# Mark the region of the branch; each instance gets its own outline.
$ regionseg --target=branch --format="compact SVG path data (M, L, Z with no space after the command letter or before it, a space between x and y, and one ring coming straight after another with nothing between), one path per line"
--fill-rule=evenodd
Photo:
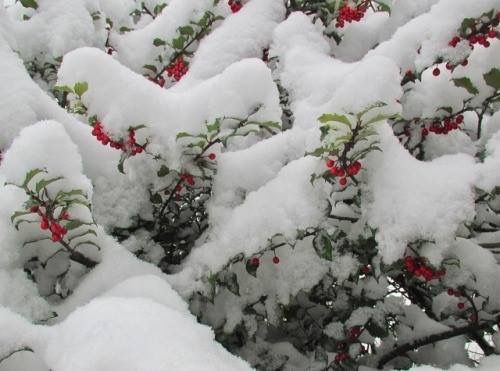
M495 323L487 322L481 323L483 324L474 323L464 327L457 328L437 334L431 335L415 341L411 343L407 343L399 346L394 349L380 358L377 367L378 369L382 369L386 363L397 357L405 354L410 351L417 349L423 346L443 340L481 330L485 330L491 327Z
M89 258L74 249L72 249L70 245L66 242L64 240L60 240L59 243L64 246L64 247L70 254L70 259L83 265L88 268L94 268L98 263L92 259Z

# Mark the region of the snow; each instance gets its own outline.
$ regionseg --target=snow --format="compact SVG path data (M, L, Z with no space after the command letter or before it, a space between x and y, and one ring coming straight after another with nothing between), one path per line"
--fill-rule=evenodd
M129 127L144 124L147 128L137 131L139 144L147 137L151 137L156 148L165 150L168 165L174 168L178 167L181 149L175 139L177 133L183 131L195 134L200 133L205 122L210 122L216 118L227 116L246 117L255 106L263 105L255 118L259 120L279 121L281 113L278 102L278 93L271 77L270 72L262 62L254 59L248 59L233 64L220 74L185 92L177 93L163 90L143 77L134 73L103 52L96 49L81 48L66 55L59 71L58 85L71 85L82 80L88 82L89 88L82 99L91 114L96 114L111 135L119 137L123 136ZM96 65L94 69L83 68L89 64ZM215 96L212 91L224 92ZM133 105L125 103L130 101L137 102Z
M97 10L97 4L91 5L93 1L71 0L38 0L39 7L36 13L28 20L22 21L12 20L10 26L17 42L17 48L23 58L30 60L36 58L41 62L53 62L54 58L60 57L71 50L88 45L103 46L106 39L106 33L104 29L104 20L94 23L91 13Z
M243 7L241 11L230 17L202 41L191 63L188 75L177 85L175 89L181 89L186 85L192 85L191 80L204 80L220 73L230 65L242 59L251 57L260 58L264 48L268 47L271 42L272 32L278 23L283 20L285 11L283 4L279 1L263 0L253 0Z
M481 308L480 321L499 310L497 257L477 243L498 243L498 233L481 234L467 228L474 218L483 221L487 208L474 201L481 191L490 192L499 185L500 139L498 112L484 114L482 138L477 138L477 113L465 113L464 129L444 135L428 134L422 147L425 153L419 161L405 149L385 120L376 125L381 149L362 160L364 170L359 174L361 207L342 201L356 194L355 186L343 192L320 179L311 184L311 175L324 172L324 160L307 155L321 144L318 117L323 113L355 114L380 101L386 105L369 113L399 114L406 119L435 117L442 106L462 111L465 99L477 105L493 93L482 76L500 63L500 40L491 40L491 47L470 49L465 41L456 48L447 46L464 17L476 17L498 5L498 0L391 0L391 14L368 11L364 19L342 28L343 40L339 46L325 36L321 23L302 13L287 14L282 0L247 0L239 13L231 14L226 0L171 0L160 16L129 16L143 5L141 0L38 0L39 8L33 11L9 0L0 5L0 117L2 123L0 182L21 183L29 169L44 168L46 177L64 176L48 189L83 189L93 202L92 214L77 207L71 213L97 222L95 240L101 250L88 245L80 251L100 264L89 270L60 255L49 261L55 246L48 241L22 246L41 232L35 225L14 229L9 216L24 207L25 192L9 184L0 189L0 357L26 345L36 353L19 353L0 365L0 371L21 370L251 370L249 365L223 348L213 334L229 339L244 327L250 340L242 347L229 348L260 367L265 356L290 357L284 369L314 369L312 355L295 349L290 340L267 344L267 331L281 332L282 309L306 295L326 277L343 289L334 301L331 322L322 333L340 341L346 328L371 322L386 324L385 315L395 315L395 333L376 345L380 356L394 345L450 329L460 318L439 322L401 298L387 295L392 283L381 271L381 262L391 264L404 256L410 242L428 240L417 251L436 267L447 259L460 260L460 267L448 264L446 277L428 284L477 290L480 295L471 299ZM193 167L183 154L186 142L176 140L177 132L204 133L206 123L228 116L246 117L258 107L252 119L282 123L278 82L285 89L294 120L290 129L269 137L254 135L231 141L227 147L214 147L217 168L207 208L209 225L181 265L168 268L176 273L167 276L156 266L164 254L162 243L151 238L154 231L142 230L120 243L110 236L115 228L129 228L138 220L153 220L150 192L165 181L155 176L160 163L180 172ZM143 76L145 64L153 64L160 53L167 61L174 49L153 46L155 37L170 42L176 35L178 27L199 19L207 10L223 17L203 39L190 47L189 71L178 84L161 88ZM334 251L332 262L317 256L311 236L293 244L298 231L311 227L344 232L350 242L374 229L378 253L369 263L374 273L359 275L362 257L348 251ZM125 175L115 169L120 152L101 146L90 133L87 117L95 114L113 139L124 137L131 126L146 125L136 132L139 144L148 141L147 152L125 161ZM456 363L470 364L463 336L422 347L410 355L414 361L444 368ZM54 83L71 86L86 81L90 89L81 96L89 115L69 114L59 107L50 91ZM239 296L222 285L212 303L204 302L195 319L193 294L208 293L207 278L224 268L237 276ZM453 316L459 299L444 292L431 299L434 315ZM378 301L373 305L356 308L343 323L334 316L348 309L348 295ZM434 77L429 68L441 57L458 62L467 56L468 64L449 71L440 63L441 75ZM32 70L45 62L58 64L57 57L63 57L58 73L48 80ZM468 77L481 92L476 97L453 84L452 78ZM47 270L37 269L33 283L24 269L32 257L47 262ZM328 199L338 216L361 218L357 223L334 223L327 218ZM401 86L401 74L408 70L424 72L421 80ZM498 356L485 357L478 370L494 370L500 362ZM247 259L258 256L260 263L254 278L244 269ZM50 296L62 275L65 292L56 298ZM245 310L256 303L265 320ZM274 250L267 250L275 237L286 241ZM262 51L270 46L270 62L262 61ZM116 50L110 56L104 51L106 40ZM151 9L162 0L146 0L145 5ZM106 17L116 25L108 36ZM450 371L470 370L467 366L455 365ZM145 262L133 255L147 250ZM374 342L367 330L360 340ZM224 119L222 129L229 129L232 120ZM429 365L414 370L436 370ZM233 257L242 259L225 267ZM132 31L116 32L123 25ZM498 349L498 334L492 337Z
M496 7L498 3L497 0L487 0L476 2L465 0L441 0L431 7L430 11L414 18L396 31L390 39L384 42L366 54L365 59L374 55L383 55L391 59L404 71L409 69L420 71L434 63L442 49L446 48L449 41L455 34L463 19L468 17L476 18Z
M162 49L153 45L153 39L159 38L169 42L176 37L177 28L184 25L189 24L189 21L197 21L203 14L206 10L212 10L213 0L173 0L169 2L168 11L163 12L152 22L147 25L143 28L122 34L112 34L110 41L117 52L116 58L124 65L139 73L143 71L143 66L152 63L159 54L162 54ZM167 51L167 57L173 53L172 48Z
M193 251L186 261L184 271L170 278L175 288L184 293L183 285L190 284L186 279L186 274L199 274L205 270L218 271L226 261L242 252L247 256L251 256L264 246L269 238L278 233L290 238L294 237L298 229L305 229L323 219L323 211L326 206L322 199L323 191L320 187L314 188L309 181L309 176L303 174L312 174L318 165L316 158L306 157L289 164L282 169L275 178L257 190L246 195L245 201L240 205L232 209L227 218L223 218L221 224L214 224L210 232L210 240Z
M20 346L29 346L44 359L45 364L52 369L81 371L90 370L95 371L115 369L135 371L142 370L168 370L173 369L181 371L200 370L251 370L245 362L230 354L219 344L215 343L213 333L208 327L197 324L193 316L148 299L140 298L105 297L97 299L74 311L64 322L51 327L33 326L8 310L0 308L1 313L0 320L3 328L0 344L9 344L0 348L0 354L6 354Z
M477 176L473 158L464 154L446 155L429 162L421 162L412 157L399 143L388 126L384 125L379 130L382 152L373 153L369 158L367 183L371 201L366 204L366 216L369 224L378 229L377 236L380 251L386 263L391 263L398 259L402 258L408 243L417 239L431 240L436 242L436 246L448 246L453 242L456 230L461 223L472 220L474 213L474 186Z

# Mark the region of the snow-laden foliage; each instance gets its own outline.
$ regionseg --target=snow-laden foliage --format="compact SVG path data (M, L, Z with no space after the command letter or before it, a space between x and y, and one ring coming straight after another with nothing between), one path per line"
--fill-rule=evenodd
M500 113L500 2L493 0L6 0L0 3L0 205L0 370L332 370L414 369L495 370L500 367L500 289Z

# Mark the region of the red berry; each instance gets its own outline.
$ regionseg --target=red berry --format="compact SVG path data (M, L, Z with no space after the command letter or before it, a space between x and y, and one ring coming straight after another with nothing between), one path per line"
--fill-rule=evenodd
M58 242L62 239L61 235L54 233L53 233L51 237L51 240L54 242Z
M347 179L344 177L340 179L339 182L340 185L345 186L347 183Z
M466 59L464 59L461 63L462 66L467 66L468 64L468 60Z
M447 290L447 292L449 296L453 296L455 293L454 289L450 288Z
M42 220L40 224L40 228L43 230L47 230L49 227L49 223L47 219L45 218L43 219Z
M255 266L253 267L258 267L260 265L260 261L258 257L252 257L250 261L250 265Z
M421 133L423 137L427 136L429 134L429 130L427 128L423 128Z
M361 272L364 274L367 274L371 272L371 269L369 265L365 265L361 268Z
M35 213L39 211L39 207L38 205L34 205L32 206L31 206L29 210L31 211L29 212Z
M209 160L213 161L214 160L216 159L216 154L214 153L210 153L208 156Z
M473 313L469 316L469 320L473 322L476 322L477 320L477 315L474 313Z
M487 35L488 35L489 38L496 38L497 32L494 30L490 30Z
M273 263L275 264L279 264L280 260L278 256L274 256L272 260Z
M360 336L361 332L361 328L358 326L354 326L356 327L351 328L350 333L350 337L354 339L358 338Z
M458 114L460 115L457 115L455 119L456 123L460 124L463 122L464 116L462 114Z
M437 67L433 69L432 74L435 76L439 76L440 74L440 69Z
M453 69L453 64L452 64L449 62L447 62L446 65L446 69L451 70Z
M463 302L459 302L457 305L458 309L462 309L460 310L464 309L465 305Z
M357 175L360 169L360 164L359 166L354 163L353 163L349 165L347 169L347 174L351 176L353 176Z
M329 159L326 162L326 166L329 168L333 168L335 164L335 162L333 160Z

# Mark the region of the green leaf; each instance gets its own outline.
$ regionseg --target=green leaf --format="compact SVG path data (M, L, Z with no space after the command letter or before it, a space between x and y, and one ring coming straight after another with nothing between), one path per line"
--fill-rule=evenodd
M70 197L77 196L81 196L86 198L86 194L82 191L84 190L77 189L66 192L62 191L59 191L55 198L56 200L63 199Z
M385 120L390 119L388 118L393 118L398 115L392 114L388 114L390 115L384 114L378 114L376 116L364 123L366 125L370 125L370 124Z
M277 122L271 121L267 121L262 123L259 125L266 127L275 128L273 129L281 130L281 125Z
M57 92L64 93L72 93L74 92L72 88L68 86L64 85L60 86L54 86L53 90Z
M467 29L472 30L474 29L476 22L477 21L473 18L464 18L460 27L461 33L464 35L468 34L467 33L466 31Z
M153 45L157 47L161 46L166 45L166 42L163 40L159 38L155 38L153 41Z
M123 26L119 28L119 31L120 33L124 33L132 31L134 29L129 28L125 26Z
M89 229L81 233L74 235L68 239L70 242L75 239L78 238L82 237L89 234L94 234L92 235L97 236L97 234L93 229Z
M13 214L12 214L11 218L11 222L15 222L14 221L17 217L27 215L32 213L29 211L17 211Z
M318 119L321 123L325 123L335 121L333 122L338 122L347 125L350 129L351 127L351 123L348 118L344 115L334 114L322 114Z
M142 67L145 69L147 69L151 71L156 74L157 73L157 69L156 66L152 65L149 65L147 64Z
M461 78L452 79L452 80L457 87L461 87L467 90L470 94L475 95L479 93L479 91L473 84L469 78L465 77Z
M185 41L184 37L182 36L180 36L172 40L172 44L173 48L179 50L183 49Z
M176 140L180 139L181 138L188 137L192 137L194 136L186 132L178 132L176 136Z
M484 79L488 86L489 86L495 89L495 91L500 90L500 69L497 68L493 68L487 73L483 75Z
M74 86L74 91L77 96L80 97L88 90L88 83L86 82L76 82Z
M251 264L251 259L247 259L245 268L246 268L247 273L248 273L254 277L256 277L258 267L260 266Z
M212 132L218 132L220 129L220 124L221 126L220 119L216 119L213 124L207 124L206 126L209 133Z
M125 174L124 169L124 163L128 156L125 152L123 152L120 157L119 161L117 165L117 168L120 173Z
M452 107L448 106L442 106L444 107L440 107L439 106L438 111L441 110L445 111L446 112L451 115L453 111Z
M88 240L77 243L74 247L74 249L76 249L80 246L83 245L90 245L94 246L99 250L101 250L100 246L95 243L95 242Z
M157 15L161 13L162 11L167 5L166 3L161 3L163 4L158 4L155 6L153 11L155 15Z
M81 221L77 220L72 220L65 224L65 228L68 230L73 230L85 224Z
M390 16L391 12L391 9L389 5L381 1L378 0L374 1L378 4L380 12L381 11L388 12Z
M182 26L178 28L178 32L179 31L181 35L186 35L190 36L194 35L194 28L188 25L186 26Z
M37 9L38 7L38 5L36 1L34 0L20 0L21 3L24 7L29 8Z
M46 170L40 169L36 168L38 169L33 169L31 170L27 173L23 183L23 187L26 187L33 177L40 173L46 173Z
M154 204L161 204L162 202L162 198L160 194L159 193L155 193L150 196L150 202Z
M237 275L233 272L228 272L228 273L224 275L224 286L232 293L237 296L240 296L239 288L239 284L237 279Z
M50 184L59 180L63 179L63 177L54 177L56 178L47 179L43 179L36 183L35 192L38 193L45 188Z
M384 328L379 325L372 320L369 320L365 325L365 327L368 331L373 337L385 338L388 334L388 330Z
M308 154L306 155L311 155L317 157L321 157L327 150L323 147L319 147L314 150L314 151L306 153Z
M322 236L323 247L323 251L322 258L332 261L333 251L333 247L330 240L327 236Z
M161 165L160 169L157 172L157 176L159 177L163 177L169 174L170 171L168 167L164 165Z

